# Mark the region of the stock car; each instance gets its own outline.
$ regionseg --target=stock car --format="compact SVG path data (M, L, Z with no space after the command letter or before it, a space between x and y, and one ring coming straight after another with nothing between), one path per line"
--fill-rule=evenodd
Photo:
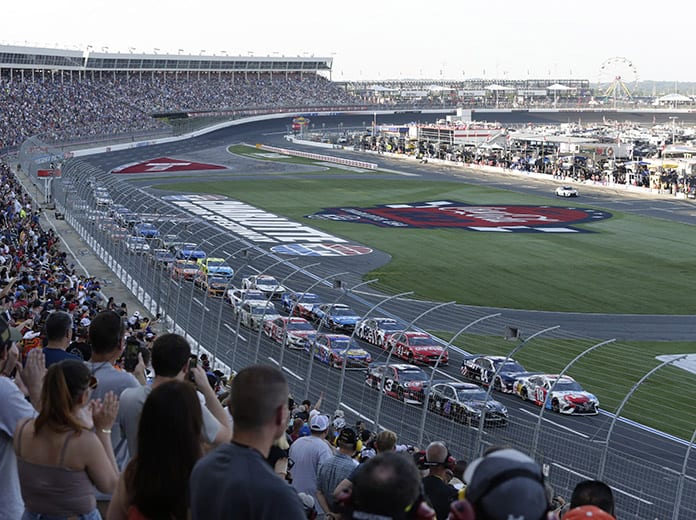
M517 379L514 386L514 393L524 400L531 400L538 406L542 406L555 412L568 415L572 414L595 415L599 413L599 403L597 397L583 389L572 377L549 374L538 374Z
M395 355L406 360L411 364L421 363L425 364L434 365L440 359L439 366L443 366L448 364L448 351L436 341L434 337L427 333L423 332L407 331L409 332L401 332L390 335L385 342L384 347L387 351L391 351Z
M429 376L418 366L406 364L388 364L380 362L380 363L371 363L366 372L366 384L372 388L379 389L384 379L383 391L389 396L410 404L422 404L424 400L424 391L429 382Z
M281 305L284 311L295 316L299 316L307 319L311 319L311 311L314 306L321 303L320 297L314 293L304 292L286 291L281 297Z
M233 307L237 307L246 301L262 304L269 300L267 298L261 291L249 289L229 288L225 295L225 301L229 302Z
M196 260L202 273L230 278L234 276L234 270L223 258L207 257Z
M536 374L528 371L514 359L505 356L483 355L475 355L473 356L465 356L460 369L461 374L468 380L487 386L490 384L491 380L495 377L493 384L494 390L506 393L513 393L515 382L518 378ZM494 374L500 370L497 376Z
M191 243L182 243L177 249L175 256L180 259L195 260L206 258L206 254L197 244Z
M316 305L312 308L311 315L311 319L321 327L327 328L333 331L341 331L352 332L356 324L361 319L347 304L325 303Z
M158 247L164 248L169 250L170 252L175 253L178 247L180 247L183 243L176 234L165 234L158 236L157 241Z
M150 262L157 267L161 267L167 269L175 262L175 257L166 249L158 248L151 251Z
M396 320L384 317L373 317L360 320L357 324L355 333L357 337L375 345L382 347L389 335L403 331L405 327Z
M199 271L194 279L194 283L205 291L206 291L209 296L223 296L229 284L229 280L228 278L210 274L206 274Z
M281 298L282 295L287 289L279 283L273 276L267 275L254 275L243 279L242 282L242 289L255 289L264 293L266 297L270 296L274 299Z
M246 327L255 330L259 330L265 320L272 320L278 317L280 317L273 304L264 302L265 303L258 303L246 301L239 306L235 308L235 312L240 323Z
M578 190L570 186L560 186L556 188L555 193L556 196L565 197L578 197Z
M172 264L172 278L176 280L177 279L184 279L191 280L195 277L198 272L197 264L194 261L178 259Z
M508 410L501 402L491 399L486 399L488 393L478 385L471 383L450 381L436 383L431 386L429 393L428 409L459 422L478 425L482 414L485 409L484 425L493 425L506 426L508 421Z
M144 254L150 252L150 247L144 237L134 236L127 236L125 242L126 251L130 254Z
M316 331L312 325L305 319L300 317L284 317L283 316L264 321L264 333L272 339L284 346L294 349L306 349L309 342L313 340L316 335Z
M154 224L147 222L140 222L134 226L133 230L133 234L137 236L141 236L148 239L153 239L158 237L160 233L156 226Z
M351 337L341 334L317 334L306 349L313 353L314 357L334 368L342 368L345 360L345 369L356 368L364 369L372 360L370 354L359 346L357 342Z

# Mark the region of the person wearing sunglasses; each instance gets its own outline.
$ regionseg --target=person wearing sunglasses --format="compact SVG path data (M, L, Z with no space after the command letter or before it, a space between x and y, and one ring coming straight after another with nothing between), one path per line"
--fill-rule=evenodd
M40 411L36 418L19 422L13 439L22 495L25 505L22 520L48 519L53 520L100 520L101 516L96 506L95 487L101 492L113 493L118 480L118 471L111 444L110 432L118 411L118 400L112 392L106 394L103 400L92 400L92 393L99 383L82 361L64 360L49 367L41 390Z

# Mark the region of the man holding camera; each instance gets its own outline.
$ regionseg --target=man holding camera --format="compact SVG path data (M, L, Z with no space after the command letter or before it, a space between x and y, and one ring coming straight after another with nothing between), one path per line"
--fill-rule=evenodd
M203 395L204 403L202 407L203 423L203 441L213 445L229 442L232 436L232 429L229 415L222 406L210 384L206 373L191 357L190 345L182 336L175 334L165 334L159 336L153 343L151 364L155 374L152 386L129 388L123 391L120 397L119 415L116 422L119 423L123 438L127 441L131 458L137 454L137 435L140 416L145 401L152 389L167 381L191 379L199 392ZM190 365L191 359L195 362Z

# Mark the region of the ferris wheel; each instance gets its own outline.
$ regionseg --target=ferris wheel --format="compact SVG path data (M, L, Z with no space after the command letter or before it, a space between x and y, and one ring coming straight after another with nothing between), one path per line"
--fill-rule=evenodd
M629 59L622 57L613 57L604 61L600 67L598 80L599 90L604 97L609 97L615 99L630 99L635 90L638 79L637 69Z

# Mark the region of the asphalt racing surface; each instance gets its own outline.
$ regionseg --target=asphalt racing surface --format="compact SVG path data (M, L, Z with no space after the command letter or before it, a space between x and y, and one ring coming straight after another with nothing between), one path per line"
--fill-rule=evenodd
M159 271L143 268L144 260L136 255L126 255L120 245L102 243L128 272L170 309L169 315L185 330L203 344L217 346L218 357L233 368L259 361L281 363L295 395L316 399L321 388L329 411L331 406L342 407L352 420L362 417L373 422L379 409L379 426L396 430L405 442L424 444L436 439L447 441L456 455L470 457L480 435L485 444L509 444L528 451L536 444L536 459L549 465L551 481L558 492L567 496L579 480L596 477L600 466L605 467L603 478L614 487L620 518L670 518L687 446L685 442L625 421L617 421L607 444L607 437L613 417L603 414L591 417L564 417L544 412L537 438L534 433L540 409L513 396L494 394L510 411L510 424L505 428L486 428L482 431L428 412L421 439L418 434L423 415L421 407L401 403L365 386L364 371L340 371L312 361L307 352L282 350L267 338L238 325L227 303L207 297L189 282L175 282ZM268 172L275 164L238 158L225 151L230 144L242 142L289 146L283 138L289 119L241 125L185 141L87 157L83 160L106 171L124 164L164 157L230 165L229 172L208 174L211 179L243 178L236 171L243 160L245 174L259 173L255 178L273 179ZM690 316L607 316L458 306L475 318L501 312L500 323L533 325L541 328L557 326L587 337L633 340L695 340L696 320ZM328 301L335 301L337 292L319 282L320 277L343 271L349 285L359 284L362 274L389 260L378 253L358 263L355 258L320 258L321 265L308 268L315 276L308 276L301 267L316 263L317 257L300 258L279 264L271 255L254 255L254 263L242 259L234 266L240 277L267 270L293 288L304 291L310 285ZM435 179L455 175L463 181L552 196L552 184L502 175L474 173L431 165L423 166L374 155L367 156L350 150L313 150L309 151L378 163L380 167ZM689 202L670 199L643 199L622 194L583 189L583 198L592 205L610 209L615 208L696 225L696 206ZM680 518L696 518L696 464L688 464ZM123 176L119 179L156 195L147 202L148 211L170 212L172 207L160 199L157 180L138 181L138 175ZM434 305L428 302L401 301L380 306L387 313L399 312L399 317L408 321ZM199 241L223 252L231 236L206 226L195 234ZM372 123L369 116L314 118L329 127L343 123L344 128ZM349 295L351 307L364 314L381 299L366 292ZM451 350L449 366L439 368L434 378L460 378L461 354ZM376 361L385 361L386 353L381 349L362 343ZM402 114L388 118L393 124L414 121L415 114ZM432 328L442 330L447 324L447 314L439 313ZM185 181L190 175L167 175L161 182ZM143 202L132 200L132 210L137 210ZM175 222L161 232L176 232ZM291 171L294 165L282 165Z

